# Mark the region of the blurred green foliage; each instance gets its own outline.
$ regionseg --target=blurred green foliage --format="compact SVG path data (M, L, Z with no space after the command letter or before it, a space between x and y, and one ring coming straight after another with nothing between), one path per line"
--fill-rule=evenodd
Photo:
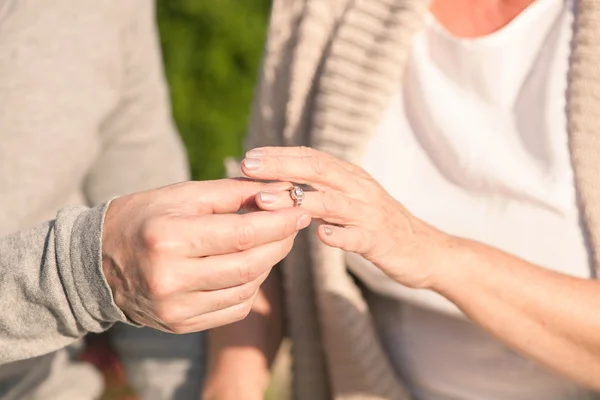
M223 161L227 156L239 156L250 110L251 102L264 42L271 0L157 0L157 9L166 73L170 85L174 117L187 148L194 179L214 179L222 177L224 172ZM271 386L266 396L266 400L286 398L287 379L278 378Z
M250 109L250 105L263 46L270 4L270 0L158 0L157 11L167 77L171 89L174 117L187 148L194 179L215 179L223 176L223 161L226 156L239 155Z

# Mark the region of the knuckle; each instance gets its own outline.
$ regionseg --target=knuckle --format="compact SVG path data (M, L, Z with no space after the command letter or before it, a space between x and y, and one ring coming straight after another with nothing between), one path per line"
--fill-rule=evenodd
M308 158L308 162L312 169L315 176L321 176L326 172L325 163L322 159L322 158L315 155L310 155L306 158Z
M157 320L164 324L168 326L172 329L176 324L177 326L178 321L176 317L176 312L172 306L166 305L160 305L155 307L154 311L154 315Z
M327 215L339 215L343 210L343 202L341 196L327 191L322 193L322 202L324 210Z
M163 239L163 235L162 231L158 226L159 224L154 219L150 219L143 224L141 228L141 239L145 248L151 250L159 248L161 243Z
M146 283L148 293L151 300L158 300L163 299L168 291L169 291L162 279L156 278L149 278Z
M307 146L299 146L299 153L304 156L307 157L309 157L313 155L315 151L315 150Z
M238 302L243 302L252 298L255 293L256 293L257 289L257 285L253 282L250 283L246 284L245 284L238 287L237 292L237 298Z
M250 314L252 306L252 302L251 301L247 301L245 302L240 304L235 307L233 318L236 322L244 319Z
M239 251L246 250L253 247L255 242L256 231L253 225L249 223L244 223L237 227L235 235L235 248Z
M254 262L251 257L247 257L239 264L238 268L240 280L245 283L251 282L255 280L260 276L262 272L259 264Z
M168 218L151 218L142 225L140 233L143 247L149 254L157 254L166 252L176 247L178 243L169 233L171 230L170 223Z
M173 325L169 327L172 333L177 334L183 334L190 333L191 331L189 327L187 325L183 324L173 324Z
M282 159L277 158L273 160L272 161L272 167L273 165L275 171L280 174L284 174L287 170L287 166L286 162Z
M148 279L146 283L148 291L152 300L162 300L168 298L176 293L179 285L176 283L176 279L169 273L162 272L153 275Z

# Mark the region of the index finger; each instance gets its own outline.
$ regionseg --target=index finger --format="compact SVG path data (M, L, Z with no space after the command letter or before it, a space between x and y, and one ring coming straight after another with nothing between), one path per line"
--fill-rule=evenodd
M285 147L267 146L252 149L246 152L245 157L260 157L264 156L293 157L307 157L305 158L317 157L327 161L338 165L354 175L365 177L368 175L363 169L358 166L336 157L330 154L305 146L291 146Z
M360 189L357 185L357 178L337 163L325 157L314 156L296 157L283 155L279 156L266 155L258 157L246 157L242 163L242 172L247 176L257 179L264 179L288 181L310 185L317 189L322 190L333 189L348 193L356 192Z
M252 149L246 152L245 157L275 156L302 157L306 157L317 156L325 158L331 161L337 161L344 162L331 155L306 146L286 146L282 147L274 146L266 146Z
M232 178L210 181L192 181L170 186L170 194L180 202L189 204L195 207L198 206L203 210L203 214L210 213L221 214L234 213L244 208L248 201L253 201L254 196L262 190L270 190L267 188L272 188L272 190L288 190L292 185L288 182L262 182L245 178Z
M235 214L220 215L216 214L204 215L189 225L188 235L189 247L185 253L190 257L202 257L239 252L263 245L268 243L280 241L292 235L297 231L309 225L311 220L309 213L305 210L297 208L288 208L275 211L259 211L241 215Z

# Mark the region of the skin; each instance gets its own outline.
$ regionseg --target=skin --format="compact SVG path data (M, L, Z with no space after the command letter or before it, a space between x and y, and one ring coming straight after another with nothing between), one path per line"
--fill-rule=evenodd
M121 197L111 203L106 214L103 232L103 271L117 305L133 322L169 332L185 333L203 330L241 320L248 315L254 302L259 296L258 290L274 266L290 252L296 232L311 223L306 210L289 208L273 211L261 211L244 214L234 214L245 207L253 207L256 193L265 190L285 190L289 183L266 184L244 180L227 180L184 183Z
M582 385L599 391L600 357L600 324L595 305L600 305L600 281L576 278L543 268L484 244L446 234L416 218L360 168L309 148L263 148L249 152L243 163L243 172L250 177L264 179L283 179L311 185L317 191L307 192L302 207L324 223L318 227L318 236L325 244L362 255L397 282L408 287L427 289L437 292L457 305L469 318L516 351ZM257 205L264 210L276 210L293 204L287 191L261 192L257 197Z
M569 361L557 370L573 377L574 370L570 367L580 359L591 360L594 346L589 346L583 353L576 344L579 339L563 339L561 345L545 353L539 348L532 354L531 342L561 342L560 337L569 338L576 331L568 320L579 313L579 320L588 323L585 331L591 344L596 324L589 308L598 293L595 282L578 280L567 288L563 281L572 281L573 278L555 274L478 243L450 238L432 227L412 218L415 232L424 240L415 242L422 244L429 241L428 246L438 241L445 247L461 249L453 251L462 271L470 271L475 275L486 265L490 272L478 275L481 282L470 282L468 291L456 290L461 286L448 284L452 279L440 280L439 292L461 307L469 315L476 318L484 328L501 337L511 346L547 365L554 359ZM259 296L250 315L255 317L215 329L209 339L210 371L207 378L203 398L207 400L247 399L261 399L269 379L269 367L282 339L283 311L279 305L283 303L278 275L270 275L262 286ZM474 38L492 33L505 26L534 0L433 0L430 5L430 11L447 31L455 37ZM436 279L424 270L414 271L409 274L415 287L433 287ZM478 317L477 303L461 297L469 294L481 300L481 304L497 303L498 307L495 313L483 312L488 316ZM327 235L323 226L318 232L324 242L334 246L341 237L335 227L331 227L337 234ZM561 304L542 304L536 300L545 297L558 298L560 294ZM525 314L538 317L523 320L521 324L513 325L515 314ZM559 323L565 333L551 333L543 327ZM574 294L586 306L575 308L571 301ZM599 372L595 366L585 373L586 379ZM258 197L257 202L269 210L267 204ZM425 257L439 257L440 252L436 252ZM411 215L400 206L396 210ZM516 337L522 337L520 344L514 343ZM492 299L503 298L501 304ZM520 280L512 271L518 270ZM309 199L301 207L306 209ZM510 334L504 332L512 326ZM455 265L446 261L443 265ZM246 170L252 177L257 175ZM471 271L473 264L478 267ZM478 292L472 289L475 284ZM412 251L419 253L416 247ZM235 345L242 342L243 346Z
M473 38L490 34L500 29L505 26L528 6L534 1L532 0L433 0L430 4L430 11L435 16L437 21L453 36L463 38Z

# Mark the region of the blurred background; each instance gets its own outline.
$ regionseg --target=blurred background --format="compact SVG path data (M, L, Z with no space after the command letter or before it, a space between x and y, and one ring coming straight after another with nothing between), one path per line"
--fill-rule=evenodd
M186 0L157 0L157 10L167 77L171 88L174 117L187 148L194 179L215 179L223 176L223 161L226 156L236 156L240 154L266 31L270 0L228 0L208 1Z

